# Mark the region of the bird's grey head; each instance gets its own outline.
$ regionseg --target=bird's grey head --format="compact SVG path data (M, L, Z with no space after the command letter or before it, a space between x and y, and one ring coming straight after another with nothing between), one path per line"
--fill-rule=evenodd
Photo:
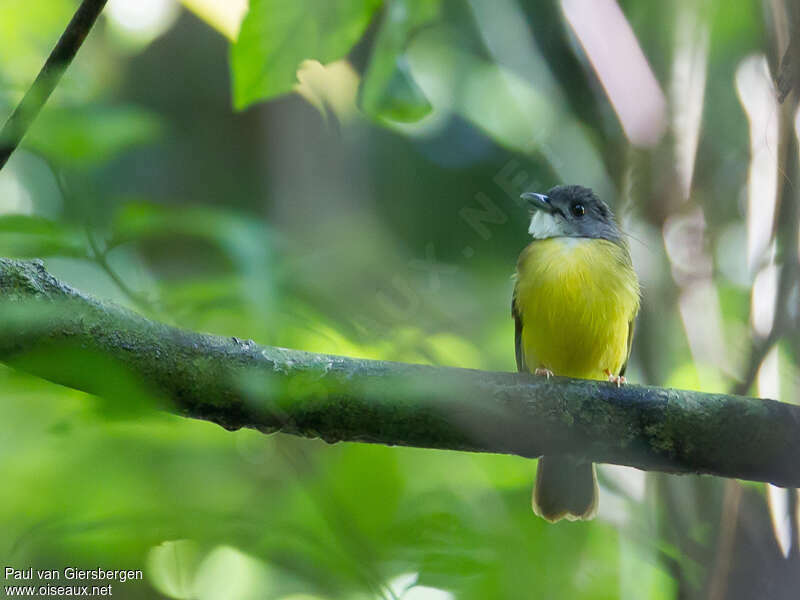
M520 197L527 201L532 216L529 231L535 240L561 237L605 239L618 244L624 243L612 213L608 206L594 194L591 189L576 185L566 185L552 188L545 194L526 192Z

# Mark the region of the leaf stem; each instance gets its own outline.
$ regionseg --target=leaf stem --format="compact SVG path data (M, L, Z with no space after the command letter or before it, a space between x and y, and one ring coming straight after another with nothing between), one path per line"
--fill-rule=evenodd
M92 256L94 260L98 265L118 287L122 293L126 295L134 304L137 308L145 312L156 314L161 316L159 312L155 307L145 296L133 290L111 266L107 258L108 249L103 252L99 247L91 229L87 225L86 232L88 241L92 252Z

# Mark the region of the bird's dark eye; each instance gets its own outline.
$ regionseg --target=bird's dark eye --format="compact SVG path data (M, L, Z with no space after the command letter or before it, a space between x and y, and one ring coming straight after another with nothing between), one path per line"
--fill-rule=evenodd
M585 206L579 203L576 203L571 206L571 210L572 214L576 217L583 217L585 213Z

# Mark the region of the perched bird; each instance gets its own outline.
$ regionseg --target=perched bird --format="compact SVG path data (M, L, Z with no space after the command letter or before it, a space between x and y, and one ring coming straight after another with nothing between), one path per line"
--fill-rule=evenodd
M639 285L627 245L608 206L588 188L571 185L554 187L547 194L525 193L521 197L528 202L532 216L529 231L534 240L520 253L517 265L511 313L515 321L515 350L518 369L549 377L554 375L610 381L618 385L623 384L640 300ZM597 480L593 464L568 455L543 456L539 462L532 503L534 512L549 521L592 519L597 512Z

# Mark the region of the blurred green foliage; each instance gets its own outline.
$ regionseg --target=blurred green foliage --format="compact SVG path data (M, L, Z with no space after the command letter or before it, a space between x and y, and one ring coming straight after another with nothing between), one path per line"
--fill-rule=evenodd
M736 368L696 356L681 311L682 286L662 238L668 221L701 208L706 221L703 242L689 261L712 260L710 280L723 335L740 363L747 344L752 276L745 267L744 191L749 160L747 120L736 97L734 74L744 58L767 47L759 2L659 3L629 0L620 3L665 94L669 89L685 11L709 36L706 93L691 199L684 203L663 181L674 167L670 135L655 150L632 149L586 57L555 2L430 0L346 0L287 2L252 0L237 42L229 42L186 10L138 45L120 37L110 16L100 21L22 146L0 175L0 255L47 258L48 270L81 289L187 328L312 351L500 370L514 370L509 277L526 238L527 216L517 193L565 182L588 184L611 202L632 237L632 251L645 291L629 375L634 382L722 391L732 384ZM715 552L721 504L718 481L694 502L687 482L601 467L601 515L594 523L548 525L530 514L529 498L535 463L519 458L313 442L246 431L235 432L153 411L138 383L100 357L84 367L102 374L103 401L0 366L0 556L5 566L144 569L147 580L113 585L118 597L335 599L670 598L702 593L713 562L697 558ZM78 3L70 0L0 1L0 106L5 116L20 99ZM797 390L796 357L788 343L779 349L786 398ZM318 104L292 93L303 60L323 62L305 81ZM69 356L33 356L56 367ZM347 58L349 64L337 70L327 63Z
M411 37L428 24L438 15L441 0L403 0L399 2L393 2L386 8L380 30L377 35L369 66L359 91L359 106L366 114L399 122L412 122L417 121L430 113L432 106L412 76L405 52Z

